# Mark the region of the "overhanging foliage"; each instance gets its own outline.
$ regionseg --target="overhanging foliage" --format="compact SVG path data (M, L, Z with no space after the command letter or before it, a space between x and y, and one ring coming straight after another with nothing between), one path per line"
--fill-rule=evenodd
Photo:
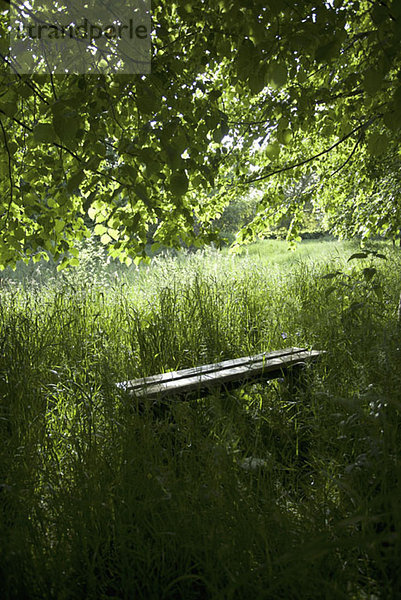
M255 0L245 6L238 0L190 0L180 3L152 2L152 72L148 75L21 75L13 67L6 34L9 4L2 0L0 90L0 263L5 266L23 256L40 255L40 250L67 257L64 264L77 262L74 240L85 238L93 228L113 255L143 257L149 224L158 223L155 240L169 246L194 240L194 221L199 243L212 239L207 224L232 196L245 193L254 185L266 191L257 216L238 241L261 235L271 223L292 211L294 218L293 236L304 199L296 197L291 204L283 192L286 179L313 173L314 185L305 196L305 202L317 191L319 200L333 215L339 231L358 231L362 223L367 232L400 231L397 204L398 182L392 175L398 168L401 117L401 5L398 0L378 1L371 0L322 2L272 0L267 3ZM383 182L383 194L391 194L394 202L376 202ZM343 219L344 207L358 207L350 219ZM366 222L366 211L377 216Z

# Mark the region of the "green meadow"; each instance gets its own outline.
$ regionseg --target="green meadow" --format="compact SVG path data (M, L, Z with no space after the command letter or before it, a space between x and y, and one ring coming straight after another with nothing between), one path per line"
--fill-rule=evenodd
M304 241L292 253L285 242L267 241L249 246L240 256L212 249L155 256L150 265L127 269L108 261L93 243L83 253L80 267L57 274L52 265L37 263L0 275L0 597L6 599L186 599L385 600L400 598L401 514L401 325L396 314L401 290L401 251L378 241L361 250L356 242ZM326 350L324 357L305 371L306 385L292 393L284 381L247 385L228 393L223 389L201 399L173 399L163 405L137 402L117 389L115 382L291 346Z

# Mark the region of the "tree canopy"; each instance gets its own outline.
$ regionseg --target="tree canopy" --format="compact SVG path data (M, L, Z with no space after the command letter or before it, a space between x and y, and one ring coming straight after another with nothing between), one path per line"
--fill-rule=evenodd
M259 1L243 3L238 0L189 0L175 3L152 0L152 48L151 73L139 74L99 72L91 74L20 73L8 39L10 4L1 0L0 79L0 265L11 264L23 256L42 256L42 251L64 259L64 265L78 261L74 243L94 231L114 256L142 258L145 254L148 227L156 224L155 242L170 245L210 241L216 236L208 225L233 196L247 194L252 187L262 190L257 216L238 237L238 243L262 234L285 215L292 215L291 236L296 237L304 203L313 196L331 216L331 226L336 233L398 235L401 228L400 179L401 91L401 4L399 0ZM290 197L284 192L289 181L306 177L310 184L300 195Z

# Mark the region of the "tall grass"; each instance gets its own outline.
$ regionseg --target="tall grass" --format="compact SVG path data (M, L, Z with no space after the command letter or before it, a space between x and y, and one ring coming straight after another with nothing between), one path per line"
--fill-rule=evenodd
M370 281L363 272L371 260L346 262L347 247L329 255L317 252L286 267L277 252L270 257L263 246L238 258L210 251L181 257L158 257L151 267L128 272L82 269L64 277L38 280L35 286L5 285L0 297L0 589L3 598L165 598L356 599L400 597L400 418L401 340L395 314L400 286L400 256L387 247L388 261L372 259L377 272ZM306 385L292 396L282 383L248 385L232 393L217 392L202 400L172 400L167 411L144 410L114 387L116 381L292 345L326 349L325 358L306 372Z

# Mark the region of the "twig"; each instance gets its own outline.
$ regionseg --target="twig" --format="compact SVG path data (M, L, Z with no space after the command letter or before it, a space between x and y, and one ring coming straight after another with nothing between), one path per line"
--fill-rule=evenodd
M245 184L249 184L266 179L272 176L304 165L315 160L328 153L341 144L355 133L361 129L365 129L371 125L380 115L376 115L378 116L373 117L368 121L358 126L334 144L328 148L315 155L297 163L278 169L267 174L262 176L251 179L245 182Z
M348 164L355 152L358 146L362 139L363 135L363 130L358 137L358 138L350 154L344 163L330 174L329 177L331 177L338 173L340 170Z
M7 210L6 217L8 220L8 216L11 208L11 205L13 201L13 193L14 185L13 187L12 168L12 162L11 155L6 133L2 120L0 118L0 124L3 134L5 146L8 157L9 181L10 179L10 199Z
M35 96L38 96L44 103L48 105L49 103L46 99L46 98L42 96L35 86L34 86L32 82L27 79L23 79L21 75L12 63L7 58L7 57L0 52L0 59L12 69L17 77L34 92Z

